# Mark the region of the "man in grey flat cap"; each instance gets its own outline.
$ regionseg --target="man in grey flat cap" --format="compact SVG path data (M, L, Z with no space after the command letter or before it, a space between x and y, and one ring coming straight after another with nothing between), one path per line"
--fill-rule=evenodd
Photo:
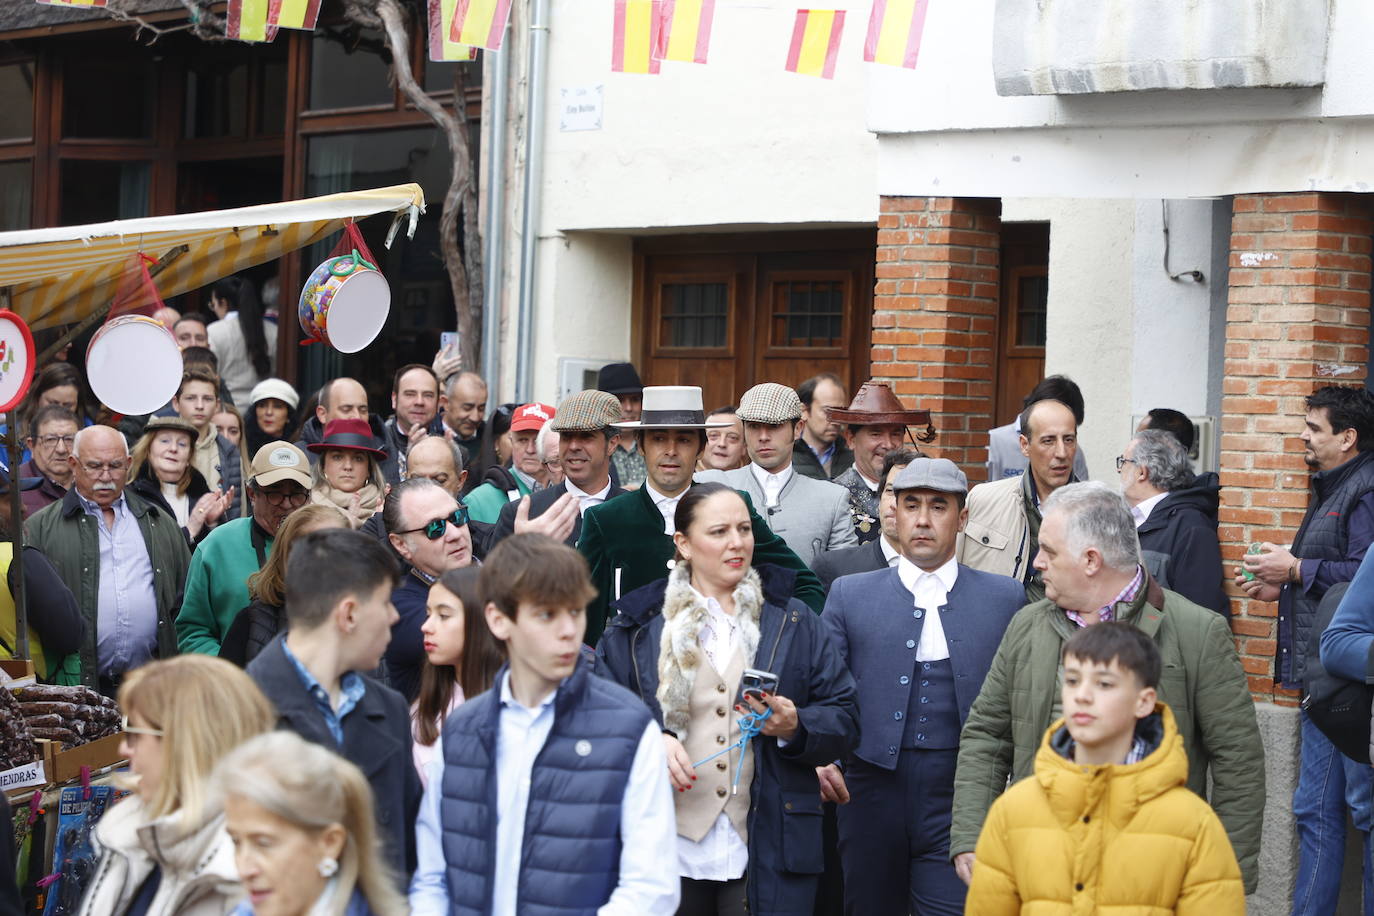
M710 470L696 473L697 482L718 481L748 493L774 533L780 536L805 564L811 566L820 553L857 546L847 490L835 484L803 476L793 467L793 451L803 408L795 390L777 383L764 383L750 388L742 397L736 413L744 425L746 446L751 462L743 468L727 471Z
M952 795L961 728L982 685L1006 628L1025 596L1017 580L964 567L955 560L955 544L967 516L965 475L949 459L917 457L898 473L894 481L897 533L902 555L896 567L838 578L833 582L822 618L858 684L862 741L841 773L834 765L819 769L823 795L832 800L853 799L838 810L839 848L844 874L846 912L872 914L962 914L966 890L949 858Z

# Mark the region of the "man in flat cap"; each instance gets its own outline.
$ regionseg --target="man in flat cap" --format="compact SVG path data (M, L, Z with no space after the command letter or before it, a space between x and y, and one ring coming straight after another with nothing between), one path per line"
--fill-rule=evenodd
M987 674L1006 627L1023 602L1023 591L1014 580L964 567L955 560L955 544L966 518L966 477L950 460L917 457L895 475L896 525L901 554L897 567L838 578L833 582L822 618L858 684L862 741L841 774L834 764L819 770L824 794L832 800L852 799L839 809L839 849L844 872L845 912L885 916L962 914L966 890L949 858L952 795L961 728Z
M849 491L850 510L858 543L863 544L879 538L881 530L878 487L882 476L883 457L890 451L902 446L909 425L926 425L927 431L919 440L927 443L935 437L928 410L907 410L887 384L870 380L861 386L847 409L826 408L830 421L846 424L844 436L853 453L853 466L833 479L835 483Z
M563 481L503 506L486 546L488 551L509 534L531 532L546 534L575 547L582 531L583 514L589 509L625 492L611 480L611 454L617 443L618 430L612 425L621 418L619 400L613 395L604 391L584 390L568 397L558 406L549 425L559 436L559 458L564 474Z
M750 465L730 471L702 471L695 476L698 481L719 481L749 494L755 506L764 512L769 525L809 567L822 552L858 546L849 509L848 491L835 484L803 476L794 469L793 456L803 407L795 390L776 383L762 383L746 391L736 412L743 424Z
M619 400L621 419L627 421L639 421L642 408L643 384L633 364L625 362L605 365L598 373L597 390L617 396ZM641 486L646 476L645 460L633 437L621 437L612 452L611 461L619 484L629 490Z
M677 504L693 481L692 476L705 443L705 429L718 425L708 423L702 404L701 388L693 386L665 386L645 388L641 420L615 423L616 428L635 434L648 471L644 486L587 512L578 548L587 559L598 595L587 607L586 643L595 645L608 618L608 608L619 596L667 576L675 550L672 535ZM819 611L825 599L818 578L754 510L749 494L745 492L755 538L754 563L787 567L797 573L792 593Z

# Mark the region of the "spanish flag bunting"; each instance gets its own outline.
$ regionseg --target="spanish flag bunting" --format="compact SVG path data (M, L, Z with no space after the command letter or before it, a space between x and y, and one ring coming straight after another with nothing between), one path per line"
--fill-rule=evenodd
M107 7L107 0L37 0L37 2L47 5L75 7Z
M282 28L314 30L319 14L321 0L270 0L268 21L270 25Z
M621 73L656 74L660 72L660 61L654 54L657 45L660 22L660 0L616 0L615 5L612 56L612 71Z
M510 15L512 0L457 0L448 38L453 43L496 51L500 49Z
M478 53L478 48L458 44L449 40L449 25L453 19L459 0L428 0L428 32L429 60L437 62L476 60Z
M656 56L662 59L705 64L707 60L715 0L662 0Z
M275 38L276 28L268 23L270 0L229 0L226 15L226 37L247 42L268 42Z
M798 74L833 79L843 30L845 12L833 10L810 10L802 9L797 11L795 24L785 70Z
M929 0L874 0L863 54L865 61L915 69Z

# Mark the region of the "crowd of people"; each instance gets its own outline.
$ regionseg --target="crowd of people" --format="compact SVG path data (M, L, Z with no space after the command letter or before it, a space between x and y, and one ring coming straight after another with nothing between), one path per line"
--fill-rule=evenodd
M210 300L219 319L165 315L183 348L183 380L167 407L148 417L109 417L67 362L42 368L24 416L25 462L0 487L20 486L23 538L32 656L40 680L89 686L119 701L134 794L99 822L100 862L82 912L296 914L924 914L1116 911L1240 913L1256 884L1266 796L1264 744L1229 624L1228 577L1253 600L1278 604L1277 681L1300 688L1315 659L1362 683L1374 643L1374 573L1361 567L1374 532L1374 396L1336 385L1314 390L1301 420L1314 496L1293 545L1257 544L1238 569L1224 571L1218 538L1219 479L1193 470L1194 425L1176 409L1152 409L1116 458L1119 486L1090 481L1078 439L1085 399L1071 379L1050 375L1027 394L1017 420L990 432L985 484L921 448L936 435L929 416L876 380L849 394L842 378L824 372L795 386L764 382L711 411L695 386L646 386L628 362L602 368L597 386L551 403L489 405L487 383L443 354L394 371L390 417L379 417L358 380L337 377L306 397L270 372L275 331L248 283L224 282ZM1301 853L1293 913L1334 912L1348 812L1368 843L1374 769L1345 757L1303 713L1301 773L1293 804ZM13 646L14 599L1 592L0 645Z

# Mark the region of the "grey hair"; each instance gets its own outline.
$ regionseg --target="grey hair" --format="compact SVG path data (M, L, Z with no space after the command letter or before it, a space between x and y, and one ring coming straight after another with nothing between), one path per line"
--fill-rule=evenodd
M426 436L408 446L406 453L407 463L414 449L422 443L435 439L442 439L449 449L454 468L456 474L461 474L464 469L463 451L461 446L455 441L444 436Z
M541 462L545 461L547 457L547 451L548 441L551 436L557 439L559 433L552 428L552 423L546 422L539 430L536 437L536 447L537 453Z
M1139 545L1133 519L1123 497L1100 480L1064 485L1054 492L1041 506L1044 517L1053 512L1062 512L1065 520L1067 546L1076 554L1093 547L1100 552L1106 565L1120 572L1133 572L1140 563Z
M450 375L446 380L444 390L445 396L452 399L452 393L455 387L464 379L470 377L476 380L483 390L489 391L489 387L484 379L477 373L470 370L461 370Z
M1190 486L1195 478L1187 453L1175 435L1162 429L1148 429L1135 434L1132 440L1134 447L1132 461L1146 472L1149 482L1156 488L1163 491L1172 491Z
M99 429L105 429L115 433L123 448L125 458L130 456L128 440L113 427L98 425L93 425L79 429L74 438L71 452L72 456L79 459L79 451L81 442L84 435L89 431Z

